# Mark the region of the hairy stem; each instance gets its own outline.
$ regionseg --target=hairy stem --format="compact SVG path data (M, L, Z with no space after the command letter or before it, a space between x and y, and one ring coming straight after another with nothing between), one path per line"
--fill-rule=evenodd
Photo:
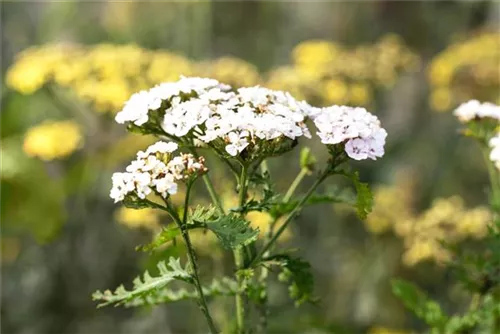
M237 274L237 279L239 290L235 298L236 306L237 334L243 334L246 332L245 319L245 308L246 304L244 288L245 278ZM242 207L245 203L247 189L248 175L248 167L243 163L239 183L239 206ZM241 248L234 250L235 263L237 267L237 270L243 269L245 267L244 254L244 249L242 246ZM244 217L244 211L240 214Z
M297 204L287 217L283 223L280 227L263 248L251 262L248 267L251 267L260 261L266 253L276 242L282 233L284 232L288 225L298 213L299 213L303 206L314 192L319 185L325 180L328 175L328 172L323 172L314 183L307 192Z
M198 294L198 304L200 309L204 315L208 325L212 334L219 333L210 314L207 304L206 299L204 295L199 277L199 271L195 252L191 242L187 227L187 221L189 201L190 192L192 187L192 183L188 183L186 193L185 199L183 216L181 221L175 209L167 201L167 205L171 214L181 231L182 236L185 242L188 253L188 257L190 265L193 271L192 278Z
M290 200L293 195L303 179L307 174L308 170L304 168L302 168L290 186L285 195L282 202L286 203Z

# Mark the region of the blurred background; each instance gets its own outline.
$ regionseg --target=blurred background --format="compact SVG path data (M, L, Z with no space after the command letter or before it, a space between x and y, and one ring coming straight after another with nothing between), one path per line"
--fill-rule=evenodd
M409 2L387 1L339 2L105 2L2 2L1 183L1 332L6 333L201 333L206 327L194 302L183 302L147 309L96 308L90 293L127 282L165 256L182 253L181 245L172 245L151 258L133 248L151 240L165 218L150 210L133 211L114 204L108 196L113 172L119 170L155 139L126 133L124 127L114 124L113 117L132 93L164 81L178 80L179 75L209 76L236 86L260 85L286 91L317 106L336 104L361 105L377 115L389 133L386 156L378 162L360 162L361 178L374 186L375 210L364 223L357 219L352 209L341 205L323 205L305 210L280 241L284 247L298 248L297 254L311 262L320 303L295 308L284 287L274 280L270 291L271 333L421 333L425 327L391 295L390 280L395 277L410 279L442 303L448 312L461 312L471 300L446 267L452 259L439 240L472 247L484 237L490 214L486 206L488 177L480 150L470 140L461 137L451 109L472 98L500 104L500 3L491 1L463 1ZM194 236L205 279L232 271L231 259L207 233ZM269 161L278 189L285 190L299 170L298 157L292 155ZM227 328L232 320L232 298L210 301L220 328ZM228 208L234 201L234 187L222 168L211 169ZM270 217L257 213L249 218L264 232ZM327 154L318 142L306 141L322 162ZM305 180L302 190L313 181Z

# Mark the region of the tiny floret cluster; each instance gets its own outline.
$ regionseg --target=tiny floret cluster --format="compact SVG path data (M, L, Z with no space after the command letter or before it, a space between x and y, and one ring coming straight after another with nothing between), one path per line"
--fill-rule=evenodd
M356 108L345 106L333 106L322 109L312 117L318 130L317 134L320 138L322 143L330 145L345 143L345 151L350 158L357 160L371 159L375 160L384 155L384 147L387 135L386 130L381 127L378 118L370 113L365 108L357 107Z
M318 134L324 144L331 145L343 145L348 156L354 160L375 159L383 156L387 132L381 127L378 119L363 108L356 108L344 106L334 106L326 108L315 108L303 101L298 101L286 92L273 90L258 86L240 88L236 90L213 79L183 77L178 82L163 83L147 91L142 91L133 95L116 117L117 123L125 123L161 132L180 142L200 142L212 147L220 154L248 159L280 154L292 148L296 140L302 137L312 138L306 123L308 119L312 119L318 130Z
M500 107L492 103L486 102L482 103L476 100L471 100L462 104L454 111L454 115L458 118L461 123L466 123L476 119L486 118L490 118L500 120Z
M184 181L194 176L207 172L204 157L196 158L190 154L183 154L173 157L172 153L177 150L178 144L171 142L162 142L160 141L148 147L146 151L139 151L137 154L137 159L133 161L126 168L126 172L113 174L112 179L113 185L109 196L117 202L124 200L127 195L134 195L141 199L145 199L149 194L154 193L161 195L164 198L177 193L179 181Z
M304 122L306 117L312 108L306 103L295 100L290 94L261 87L255 87L241 88L236 91L232 91L230 86L222 84L213 79L199 78L183 78L177 82L161 84L147 91L142 91L133 95L115 118L118 123L132 123L137 126L141 126L147 123L155 112L157 117L161 118L160 124L161 129L171 136L179 138L188 136L206 143L210 143L218 139L225 143L224 149L230 156L236 156L251 144L255 144L260 140L269 141L281 137L285 137L293 140L302 136L310 138L310 134Z
M500 170L500 133L497 133L496 135L489 140L489 145L491 149L490 155L489 157L491 161L495 164L496 168Z

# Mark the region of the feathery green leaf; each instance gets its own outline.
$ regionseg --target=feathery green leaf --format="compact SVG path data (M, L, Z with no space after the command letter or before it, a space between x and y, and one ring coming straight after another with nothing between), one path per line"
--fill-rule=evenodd
M114 292L107 290L103 292L97 290L92 296L93 300L101 302L97 307L101 307L113 304L116 306L119 305L138 303L140 302L138 300L144 299L152 294L157 293L158 290L163 288L169 283L175 280L179 280L190 283L192 282L192 277L181 265L179 259L174 259L172 256L169 260L168 266L164 261L159 262L157 266L159 270L159 276L152 277L147 270L142 277L134 278L132 290L126 290L123 285L119 286Z

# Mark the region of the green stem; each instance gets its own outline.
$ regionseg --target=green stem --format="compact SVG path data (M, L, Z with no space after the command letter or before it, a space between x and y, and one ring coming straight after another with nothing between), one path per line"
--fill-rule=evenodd
M280 227L272 237L271 239L251 262L248 267L252 267L254 265L259 262L266 253L274 244L285 230L294 217L299 213L303 206L314 192L319 185L325 180L329 173L325 171L321 174L308 191L297 204L287 217L283 223Z
M290 200L299 185L308 172L308 170L304 168L302 168L290 186L285 195L282 202L286 203Z
M190 265L193 271L192 277L198 294L198 304L200 309L204 315L208 325L212 334L219 333L210 314L200 281L198 271L199 271L195 252L192 244L190 238L187 227L187 222L189 199L192 184L188 182L186 192L183 216L181 221L177 212L168 201L166 203L171 215L181 231L182 236L185 242L188 253L188 257Z
M236 309L237 331L238 334L243 334L246 332L245 325L245 299L244 290L245 278L237 274L237 279L239 290L235 297ZM245 203L247 189L248 167L243 164L239 181L239 206L243 207ZM238 271L245 267L244 258L244 248L240 247L239 249L234 250L235 263ZM242 217L244 216L244 213L241 213Z
M222 203L219 197L216 192L212 182L208 174L209 173L202 174L202 178L204 182L210 197L213 203L220 213L224 214L224 211ZM199 156L196 151L192 146L188 149L195 158L199 158Z

